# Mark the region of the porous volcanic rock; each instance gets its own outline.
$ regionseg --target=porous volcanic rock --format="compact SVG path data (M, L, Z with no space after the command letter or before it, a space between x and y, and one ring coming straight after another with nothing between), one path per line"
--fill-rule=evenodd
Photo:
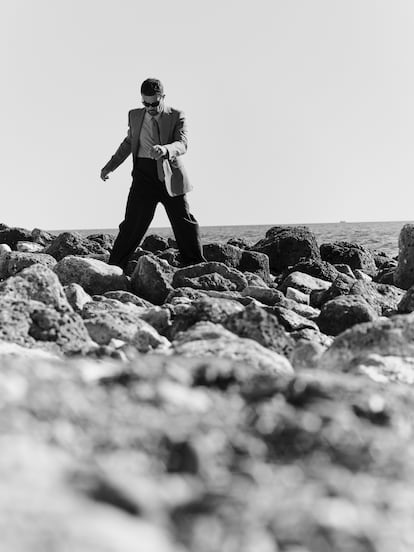
M110 299L115 299L123 303L131 303L137 306L142 307L153 307L152 303L130 292L126 291L118 290L113 291L104 292L103 297ZM93 299L96 300L96 298Z
M309 294L313 291L324 290L329 289L332 285L330 281L323 280L314 276L305 273L299 272L292 272L285 278L279 286L279 288L282 292L286 292L288 287L296 289L304 293Z
M156 305L161 305L165 300L172 289L172 283L175 270L171 268L166 261L161 260L154 256L149 255L145 255L140 257L134 271L131 276L131 288L134 293Z
M319 329L317 325L310 317L306 317L291 309L286 308L281 306L275 306L271 311L272 314L275 315L278 321L283 328L289 333L294 332L305 329L311 329L315 331L319 332Z
M45 246L52 242L53 240L56 236L55 235L51 233L38 228L34 228L31 233L33 242L34 242L43 246Z
M80 313L82 310L85 304L92 301L92 297L87 293L85 291L78 283L72 283L67 285L63 288L67 299L74 311Z
M280 273L290 266L294 265L303 260L320 260L320 254L315 235L305 226L286 227L282 226L276 226L269 229L266 233L265 238L253 245L251 249L268 255L270 264L270 268L273 272Z
M282 292L274 288L254 286L255 285L249 285L240 293L244 297L251 297L262 303L272 306L279 303L283 300L284 296Z
M377 313L361 295L347 295L340 296L325 303L322 308L317 322L320 329L326 334L335 336L356 324L373 321L378 317Z
M353 269L360 269L371 276L375 276L377 272L377 269L374 258L371 252L361 245L344 241L339 241L337 242L321 244L320 249L322 260L326 261L332 264L347 264Z
M397 306L398 313L403 314L407 314L413 312L414 312L414 286L411 286L405 293L398 304L398 308Z
M53 269L56 264L56 260L52 256L41 253L33 253L18 251L11 251L2 261L0 271L0 278L6 278L14 275L26 268L34 264L41 264L51 269Z
M266 254L255 251L249 251L245 250L242 254L239 264L237 268L244 273L249 272L257 275L262 278L266 282L270 282L271 280L269 258Z
M14 227L10 228L0 230L0 242L9 245L11 249L15 249L17 242L22 241L29 241L27 242L33 241L33 237L30 231L26 229L18 227Z
M172 282L173 288L186 287L191 287L195 289L215 289L219 291L242 291L247 285L247 280L241 272L222 263L216 262L206 262L177 270L174 275Z
M231 245L247 250L251 247L252 243L247 240L244 238L237 237L233 237L227 240L227 244Z
M94 233L96 234L91 234L86 237L87 242L95 242L104 250L109 252L112 248L115 240L115 236L111 234L105 233Z
M107 250L101 246L99 242L83 238L78 232L63 232L54 238L52 242L44 249L44 253L51 255L58 261L67 256L77 256L93 254L106 254Z
M410 288L414 283L414 224L405 224L401 230L399 236L399 245L398 264L394 274L394 284L399 287L406 290Z
M116 266L107 264L99 260L71 255L68 255L58 262L54 269L62 285L67 285L73 283L78 283L89 295L100 294L113 290L127 290L129 286L128 278L123 274L122 269Z
M242 257L243 251L238 247L231 245L227 244L215 243L211 243L203 245L203 254L205 258L208 262L219 262L234 268L238 268Z
M167 238L165 238L155 234L151 234L146 236L141 246L143 250L152 252L156 253L167 250L170 246Z
M293 272L299 272L304 273L329 282L333 282L338 276L338 271L336 267L326 261L311 259L310 260L302 261L298 263L286 270L286 276Z
M15 248L16 250L17 251L29 253L38 253L43 251L44 247L43 245L34 242L22 241L18 241Z

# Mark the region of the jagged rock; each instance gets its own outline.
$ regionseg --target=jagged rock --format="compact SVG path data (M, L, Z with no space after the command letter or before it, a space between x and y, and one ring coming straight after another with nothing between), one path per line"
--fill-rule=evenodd
M99 260L71 255L68 255L58 262L54 269L62 285L67 285L73 283L78 283L89 295L100 294L113 290L127 290L129 286L128 278L123 274L122 269L116 266L107 264Z
M227 240L227 244L232 245L236 247L238 247L242 249L249 249L252 244L247 240L243 238L235 237L233 237Z
M361 280L367 282L372 282L373 278L361 270L359 269L354 269L353 274L354 272L355 277L357 280Z
M280 306L275 306L272 310L272 312L276 317L281 326L284 327L287 332L291 332L301 330L307 328L317 331L320 331L316 323L310 319L301 315L294 311Z
M374 251L372 252L374 259L374 260L378 270L396 268L398 263L397 260L394 259L389 256L384 252L380 251Z
M300 261L313 259L320 260L320 254L315 235L305 226L287 227L277 226L269 229L266 233L265 238L256 243L251 249L268 255L270 264L270 269L276 273L280 273L290 266L294 265Z
M280 302L284 297L282 292L277 290L273 288L253 286L254 285L248 285L241 293L242 296L247 297L251 297L264 304L272 306Z
M241 337L247 337L256 341L265 347L283 355L288 356L293 347L293 342L273 314L269 314L263 309L257 305L251 304L243 310L234 313L225 318L222 323L224 327Z
M355 325L361 323L375 320L378 316L377 312L367 303L363 296L355 295L348 295L338 297L329 301L323 305L320 315L317 321L319 328L326 334L335 336Z
M414 283L414 224L405 224L400 232L399 239L399 245L398 264L394 274L394 284L399 287L406 290L410 288Z
M170 247L168 239L155 234L150 235L146 236L141 246L143 250L148 251L155 253L166 250Z
M106 254L107 252L98 242L84 238L79 234L75 232L63 232L53 239L53 241L44 249L44 253L51 255L58 261L62 260L65 256L77 256L93 254L95 253L100 254Z
M270 282L271 280L269 258L266 254L255 251L251 251L243 250L239 265L237 268L244 273L249 272L255 274L259 276L266 282Z
M18 241L16 244L16 251L22 252L33 253L38 253L42 251L43 251L44 247L43 245L33 242L23 241Z
M406 314L410 313L414 311L414 286L413 286L407 290L403 296L398 304L397 311L398 309L398 313L402 314Z
M0 244L3 243L9 245L13 251L16 247L17 242L22 241L29 241L27 242L33 241L32 235L30 231L26 229L17 227L7 228L0 231Z
M142 307L152 307L153 305L152 303L130 292L126 291L117 290L115 291L109 291L104 293L103 296L109 299L115 299L123 303L131 303L137 306ZM96 298L93 299L96 300Z
M286 297L287 299L291 299L297 302L302 304L309 305L310 303L310 298L309 294L305 293L302 292L294 288L288 287L286 290Z
M243 274L234 268L229 267L222 263L216 262L207 262L180 269L175 272L172 282L173 288L184 287L191 287L195 289L214 289L218 291L242 291L247 285L247 281Z
M17 251L12 251L3 258L0 264L0 278L6 278L14 275L26 268L34 264L41 264L51 269L53 269L56 264L56 260L52 256L41 253L33 253Z
M388 269L390 268L383 268L385 269L380 269L377 275L374 280L378 283L393 285L394 285L395 268L394 270L394 268Z
M203 246L203 254L208 262L218 262L234 268L238 268L242 257L243 251L239 248L229 244L211 243Z
M42 230L38 228L34 228L31 233L32 238L33 242L43 246L43 247L50 243L56 236L49 232Z
M377 268L373 256L370 251L361 245L354 243L342 241L337 242L321 244L320 251L322 259L332 264L346 264L350 266L352 270L356 269L360 269L370 276L375 276L377 272Z
M335 267L337 271L353 279L355 278L355 276L350 266L346 264L334 264L336 265L331 265Z
M298 272L292 272L286 277L280 285L279 288L282 292L286 292L287 288L290 287L298 290L304 293L309 294L313 291L322 290L326 290L330 288L332 284L329 282L304 273Z
M166 260L170 265L177 268L180 267L179 249L170 248L158 254L158 258Z
M297 263L293 266L286 270L286 276L293 272L299 272L304 273L329 282L333 282L337 278L338 274L338 269L328 262L316 259L310 259L305 261L301 261Z
M296 343L295 347L290 355L290 359L292 366L295 370L314 369L318 368L320 358L327 348L327 347L318 342L306 340L302 339Z
M245 309L241 304L234 300L226 299L218 299L205 296L190 303L177 314L173 320L170 334L173 338L179 332L186 330L197 322L206 321L223 324L230 315L236 313L241 312Z
M268 288L269 287L267 283L258 275L257 274L246 271L247 272L243 272L248 284L248 286L253 286L257 287Z
M85 291L78 283L72 283L67 285L63 288L67 299L69 303L75 312L80 313L82 310L85 304L92 301L92 297L88 294Z
M168 265L168 263L150 255L145 255L140 257L131 278L131 288L134 293L156 305L161 305L165 300L172 289L172 283L174 274L174 270Z
M87 242L95 242L104 250L109 252L112 248L115 240L115 236L111 234L105 233L98 233L94 234L91 234L86 237ZM104 254L104 252L101 253Z
M369 373L371 377L377 375L379 381L387 381L387 371L383 369L387 358L399 358L403 366L406 359L414 359L414 314L405 315L396 315L386 319L382 318L375 321L357 325L340 334L333 343L323 355L320 364L321 369L347 372L357 370L359 366L372 366L371 355L377 355L377 370L374 365ZM384 357L384 364L378 363L378 357ZM411 377L413 380L413 373L411 367Z

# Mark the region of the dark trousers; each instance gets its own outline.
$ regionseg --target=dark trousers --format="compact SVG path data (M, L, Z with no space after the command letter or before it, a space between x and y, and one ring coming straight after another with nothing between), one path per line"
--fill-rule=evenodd
M156 160L140 158L136 160L132 174L133 178L128 197L124 219L119 226L119 233L115 241L108 264L118 265L125 270L129 257L140 244L153 218L157 204L162 203L170 221L181 257L181 261L186 264L193 264L205 261L203 256L198 223L191 213L185 195L172 197L168 194L164 182L158 180Z

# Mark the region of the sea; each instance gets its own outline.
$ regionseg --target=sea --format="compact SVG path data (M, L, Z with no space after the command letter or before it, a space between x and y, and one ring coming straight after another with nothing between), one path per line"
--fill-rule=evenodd
M287 224L277 226L306 226L315 234L318 244L336 241L344 241L357 243L370 249L384 252L392 257L398 255L398 242L399 234L403 226L408 223L413 224L413 221L403 221L351 222L341 221L331 223ZM259 225L238 225L204 226L200 228L201 238L203 244L215 242L224 243L233 237L242 238L253 244L265 237L266 231L277 224L263 224ZM104 229L76 229L71 231L76 231L85 236L96 233L102 233L117 234L118 229ZM173 237L171 228L165 227L151 227L146 234L155 234L165 237ZM64 230L56 230L52 233L60 232Z

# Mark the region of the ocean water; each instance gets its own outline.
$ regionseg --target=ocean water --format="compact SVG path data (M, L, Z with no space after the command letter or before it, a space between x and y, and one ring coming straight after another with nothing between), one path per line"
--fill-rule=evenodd
M336 241L345 241L357 243L366 247L384 252L391 256L398 255L398 239L401 228L407 223L413 223L411 221L385 222L354 222L320 223L305 224L315 235L319 244ZM215 242L224 243L232 237L243 238L253 244L264 237L267 230L276 224L269 224L265 225L224 226L207 226L201 227L201 236L203 244ZM172 230L167 227L163 228L151 227L146 234L157 234L164 237L173 237ZM75 230L85 236L95 233L103 233L117 234L117 229L87 229ZM284 226L298 226L293 224Z

